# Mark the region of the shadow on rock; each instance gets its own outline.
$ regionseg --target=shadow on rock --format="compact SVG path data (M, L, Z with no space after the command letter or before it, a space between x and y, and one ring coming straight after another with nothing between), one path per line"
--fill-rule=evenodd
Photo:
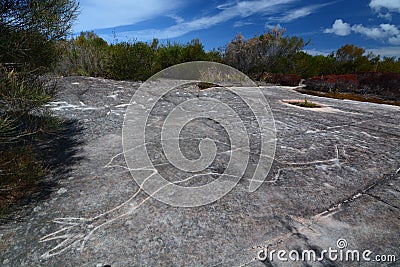
M58 183L61 179L65 179L73 166L82 159L78 154L80 147L83 143L81 136L82 128L78 121L72 120L62 120L49 114L9 116L9 113L7 117L2 116L0 128L0 151L2 155L0 162L0 223L4 223L10 221L21 220L30 210L27 206L39 201L47 199L51 193L57 188Z

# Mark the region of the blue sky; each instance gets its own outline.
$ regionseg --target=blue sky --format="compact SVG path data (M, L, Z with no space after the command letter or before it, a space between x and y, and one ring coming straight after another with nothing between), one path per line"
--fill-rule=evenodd
M110 1L100 0L80 0L81 13L73 29L75 33L92 30L109 42L118 41L131 41L135 40L150 42L155 36L162 41L169 40L185 43L195 38L199 38L207 50L224 46L240 32L247 38L267 31L272 27L281 27L286 29L286 35L296 35L312 42L304 49L311 54L328 53L336 50L343 45L350 43L364 48L369 52L386 56L400 56L400 0L340 0L326 1L310 0L306 1L296 0L196 0L116 0Z

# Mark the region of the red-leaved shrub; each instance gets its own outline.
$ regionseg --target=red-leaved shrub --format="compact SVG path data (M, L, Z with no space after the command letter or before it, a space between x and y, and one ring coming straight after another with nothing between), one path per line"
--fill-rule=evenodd
M285 86L298 86L301 80L301 76L294 74L281 74L269 73L265 72L260 76L260 80L263 81L270 83L277 84Z
M363 93L379 95L384 97L385 99L394 100L400 100L400 73L391 73L369 72L365 73L361 73L357 74L358 79L360 84L360 89Z
M355 93L366 95L374 95L387 100L400 100L400 73L366 72L362 73L341 75L331 75L314 77L306 80L305 84L309 90L328 92Z
M330 75L314 77L306 80L305 83L308 89L326 92L356 92L359 85L356 75L352 74L347 75Z

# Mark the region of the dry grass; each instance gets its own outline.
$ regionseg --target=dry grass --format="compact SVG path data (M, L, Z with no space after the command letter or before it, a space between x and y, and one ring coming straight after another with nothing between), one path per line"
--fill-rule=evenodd
M302 100L297 100L283 101L286 103L297 106L307 108L321 108L322 106L318 104L312 102L306 99Z
M206 82L198 82L197 85L201 91L202 90L203 90L215 87L219 87L221 86L212 83Z
M74 137L82 131L74 121L65 121L45 113L39 115L22 115L11 118L0 114L0 222L11 220L15 220L19 210L34 201L46 198L57 184L56 179L61 178L80 157L75 157L76 148L81 142Z
M38 190L37 185L38 180L42 178L46 174L46 170L41 162L38 161L32 148L27 146L28 147L15 148L2 151L2 156L0 160L0 217L1 217L9 213L14 206Z

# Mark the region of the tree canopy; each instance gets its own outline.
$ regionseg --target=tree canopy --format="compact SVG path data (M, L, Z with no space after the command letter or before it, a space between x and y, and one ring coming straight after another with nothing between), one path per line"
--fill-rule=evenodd
M72 24L78 13L78 3L73 0L27 0L23 1L17 0L1 0L0 5L0 62L4 65L22 66L26 68L33 69L43 67L47 69L55 59L55 49L54 42L66 36L72 26Z
M228 64L237 68L245 73L256 72L272 71L278 67L281 60L289 61L295 54L299 52L304 48L305 44L304 39L296 37L283 36L285 29L273 29L259 36L256 36L247 40L240 34L235 37L226 47L224 55L224 61Z

